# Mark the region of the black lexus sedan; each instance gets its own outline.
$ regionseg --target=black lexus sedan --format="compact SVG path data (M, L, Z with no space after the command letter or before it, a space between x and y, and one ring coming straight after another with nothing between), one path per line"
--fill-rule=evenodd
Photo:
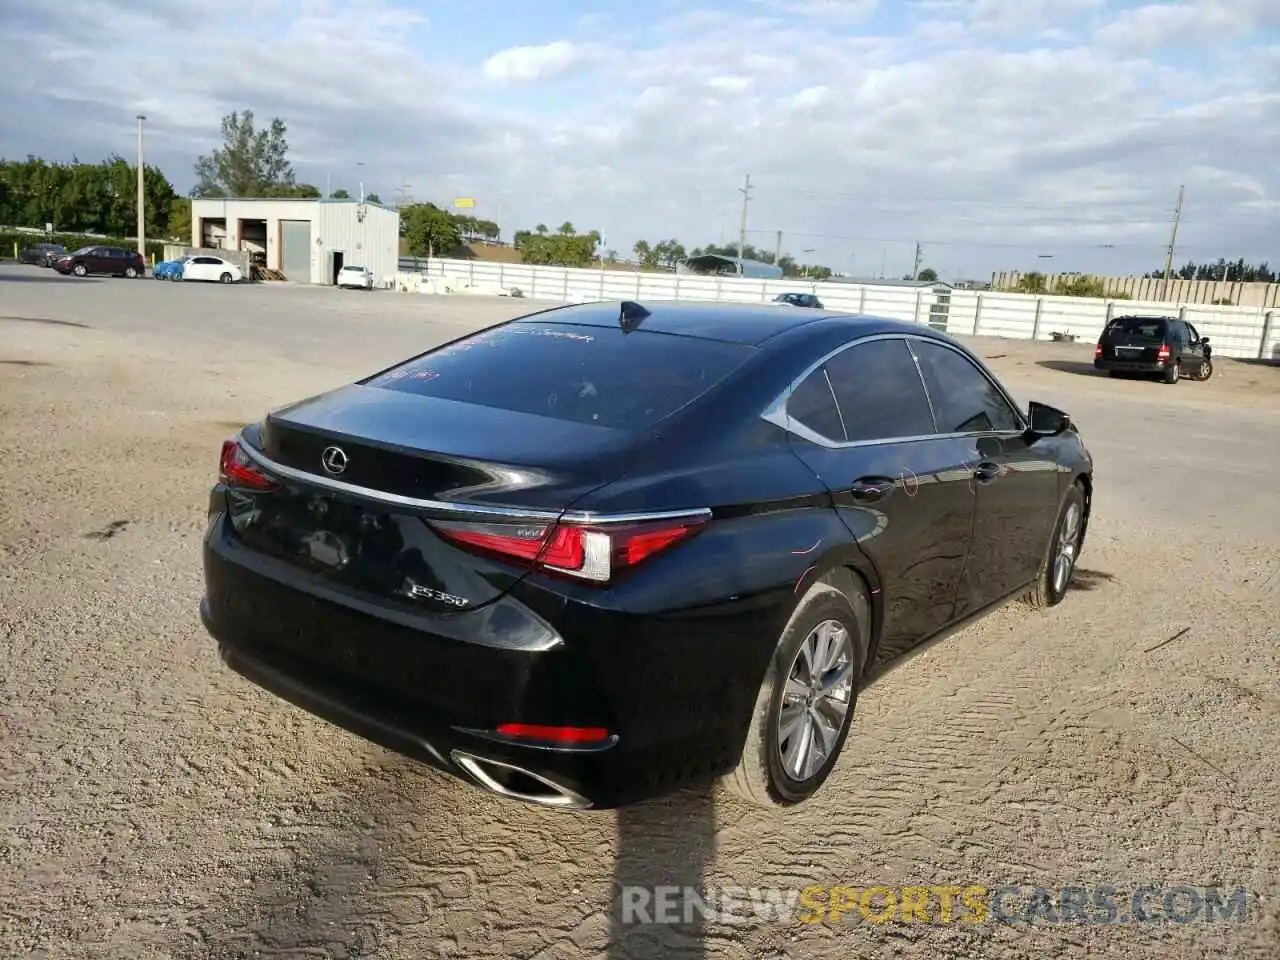
M1035 402L1025 412L965 345L924 326L867 317L742 305L616 302L556 307L470 334L358 381L274 411L225 443L209 504L202 617L231 670L335 724L506 797L562 808L615 807L718 776L747 799L781 807L804 801L827 779L846 740L859 688L896 657L1017 597L1041 607L1062 601L1084 540L1092 496L1092 460L1066 413Z

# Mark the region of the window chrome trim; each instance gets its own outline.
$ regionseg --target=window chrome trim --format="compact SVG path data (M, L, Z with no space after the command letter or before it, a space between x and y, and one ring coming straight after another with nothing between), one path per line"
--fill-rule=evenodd
M845 440L848 441L848 432L847 427L839 401L830 378L829 373L824 365L822 369L826 383L833 401Z
M1028 422L1008 393L981 364L976 364L963 348L939 339L902 332L869 335L840 345L807 366L765 409L760 415L762 419L800 438L829 449L842 449L942 439L962 439L986 436L1013 437L1024 435ZM903 340L916 366L935 427L937 423L936 414L910 341L916 340L938 345L957 353L975 367L996 390L1013 411L1022 428L1017 430L986 430L881 438L869 440L837 441L817 433L789 416L787 406L793 392L818 368L822 367L835 357L860 345L885 340Z
M705 507L678 510L614 513L573 510L562 511L474 504L412 497L345 482L284 465L268 457L250 444L241 432L236 438L245 454L267 473L371 501L413 509L436 511L473 517L478 519L558 521L581 524L610 525L687 518L710 518L714 511Z

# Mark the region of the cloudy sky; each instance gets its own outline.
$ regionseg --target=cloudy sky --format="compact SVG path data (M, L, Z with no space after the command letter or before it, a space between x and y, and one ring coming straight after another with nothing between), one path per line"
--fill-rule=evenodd
M598 229L622 252L640 238L676 237L689 246L736 238L744 174L752 175L748 242L771 250L781 229L784 252L862 276L909 271L917 239L925 262L949 278L1011 268L1131 272L1161 265L1179 184L1186 186L1178 260L1243 256L1280 262L1280 0L650 0L643 4L614 0L257 0L250 4L175 0L82 0L57 15L45 4L0 0L0 156L97 159L113 151L133 157L135 112L147 113L148 156L185 192L195 156L217 146L220 116L240 107L286 121L299 180L356 191L359 180L389 201L403 183L415 199L445 203L466 195L508 231L542 222Z

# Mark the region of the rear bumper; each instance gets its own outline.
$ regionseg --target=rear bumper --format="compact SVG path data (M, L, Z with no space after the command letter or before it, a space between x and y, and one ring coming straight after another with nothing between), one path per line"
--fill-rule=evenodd
M1166 371L1172 365L1173 361L1148 361L1109 359L1094 359L1094 367L1100 370L1137 373L1160 373Z
M737 762L759 681L750 657L720 663L725 672L708 682L695 674L699 657L680 630L582 608L564 613L564 632L574 637L540 650L507 649L439 634L428 616L419 621L363 601L349 603L306 582L307 574L285 569L237 544L221 517L212 523L204 547L206 593L199 612L227 667L279 697L368 740L494 792L559 808L614 808L724 774ZM599 743L570 746L514 740L494 732L503 722L605 728L611 737ZM453 618L494 621L524 612L546 622L512 592L494 605ZM718 656L727 644L743 648L743 637L708 638L707 656ZM493 781L503 764L543 780L541 786L527 777ZM707 699L725 680L731 674L730 684L708 714ZM556 597L561 610L580 606Z

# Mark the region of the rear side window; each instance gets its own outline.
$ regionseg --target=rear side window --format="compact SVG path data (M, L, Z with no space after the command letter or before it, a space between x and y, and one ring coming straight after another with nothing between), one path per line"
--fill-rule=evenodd
M398 366L365 381L366 385L523 413L625 430L639 430L650 426L703 395L735 371L755 352L746 345L614 328L520 321L480 333Z
M824 368L819 368L811 373L792 393L787 404L787 413L789 418L828 440L842 442L847 439L838 408Z
M937 419L939 432L944 434L998 431L1020 431L1022 427L1019 417L995 385L969 360L955 351L935 344L917 340L913 344Z
M881 440L932 435L935 431L932 414L913 358L904 340L888 339L856 345L833 357L826 365L849 441Z

